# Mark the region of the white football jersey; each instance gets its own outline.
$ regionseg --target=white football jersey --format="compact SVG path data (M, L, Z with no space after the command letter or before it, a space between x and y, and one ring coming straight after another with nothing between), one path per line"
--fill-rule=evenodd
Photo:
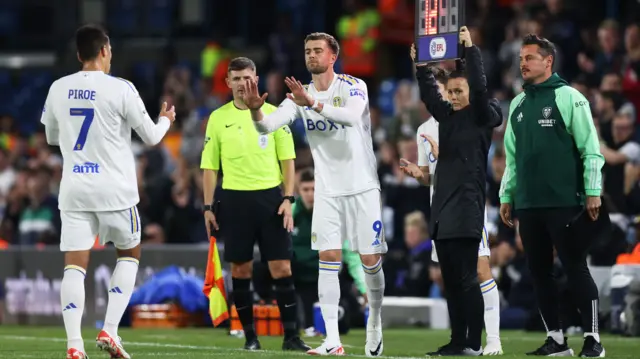
M417 131L416 138L418 150L418 166L424 167L425 166L429 166L429 174L434 175L436 170L437 160L432 152L430 143L426 139L421 136L423 134L432 137L439 144L439 124L433 116L429 120L420 125ZM430 203L432 200L434 191L433 187L430 187Z
M331 84L326 91L317 91L312 81L306 90L320 103L326 104L322 112L318 113L309 107L304 108L296 105L292 100L287 99L280 104L278 110L266 116L257 125L259 131L270 132L299 118L303 120L315 167L315 191L320 195L333 197L351 195L374 189L381 189L377 173L377 163L373 149L368 94L366 84L360 79L345 74L335 74Z
M151 120L135 87L128 81L108 75L100 71L81 71L59 79L51 85L42 114L41 121L46 127L47 140L50 144L59 146L63 157L63 170L59 195L59 209L67 211L114 211L127 209L137 204L139 200L135 161L131 146L131 130L134 129L146 143L159 143L171 124L167 118L161 118L156 126Z

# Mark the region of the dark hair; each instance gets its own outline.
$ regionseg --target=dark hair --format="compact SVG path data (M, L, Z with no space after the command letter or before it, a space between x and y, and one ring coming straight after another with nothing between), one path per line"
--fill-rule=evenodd
M551 56L553 57L552 64L554 63L557 56L557 51L555 46L552 42L545 38L539 36L535 34L527 34L523 39L522 46L531 45L536 45L539 47L538 52L541 56L546 57Z
M327 44L335 55L338 56L340 51L340 46L337 40L332 35L322 32L315 32L307 35L304 41L306 45L307 41L321 40L325 40Z
M90 61L95 59L99 54L102 48L109 44L109 38L105 30L100 26L90 24L92 25L84 25L77 30L75 36L78 55L81 61Z
M314 181L314 172L312 168L309 168L302 170L300 174L300 181L301 183L306 182L310 182Z
M228 73L232 71L241 71L247 69L249 69L255 72L256 70L256 66L254 62L250 59L246 57L236 57L229 62L228 69Z
M435 66L434 66L430 69L436 81L445 85L448 79L448 75L447 72L443 69L439 67Z

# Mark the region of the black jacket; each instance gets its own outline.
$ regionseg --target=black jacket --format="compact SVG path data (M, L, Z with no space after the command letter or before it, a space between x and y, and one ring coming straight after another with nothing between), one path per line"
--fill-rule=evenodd
M489 99L480 50L474 46L465 50L467 79L470 87L470 105L458 111L454 111L452 107L439 93L436 81L432 73L425 66L417 67L417 76L421 97L428 110L439 123L439 157L435 175L434 192L429 229L432 238L437 240L466 237L481 238L484 222L484 215L486 196L485 191L487 159L493 128L502 124L502 113L496 99Z

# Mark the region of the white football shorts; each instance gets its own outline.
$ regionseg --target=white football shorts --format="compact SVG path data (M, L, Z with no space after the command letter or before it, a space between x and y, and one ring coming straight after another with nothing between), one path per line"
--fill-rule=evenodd
M312 223L312 249L320 251L333 250L341 250L344 239L349 241L350 249L360 254L385 254L387 250L381 213L382 212L380 190L373 189L368 191L348 196L333 197L317 196L314 205Z
M94 246L96 235L99 235L100 243L103 245L108 242L112 242L116 248L125 250L136 247L141 241L141 225L137 207L134 207L125 210L98 212L68 211L61 211L61 241L60 248L62 252L89 250Z
M488 233L485 225L483 228L482 234L482 238L479 245L478 256L479 257L490 257L490 249L488 241ZM433 246L432 247L432 253L431 257L432 261L436 262L440 262L438 260L437 252L435 248L435 241L432 241Z

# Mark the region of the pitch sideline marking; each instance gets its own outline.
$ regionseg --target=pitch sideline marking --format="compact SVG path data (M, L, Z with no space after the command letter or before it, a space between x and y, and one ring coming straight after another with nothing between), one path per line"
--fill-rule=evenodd
M246 352L244 349L212 346L187 345L177 344L158 343L146 342L137 342L123 341L124 345L147 347L186 349L205 350L211 350L230 351L234 352L239 351ZM38 341L61 342L66 342L66 339L59 338L28 336L4 335L0 335L0 339L18 340L27 341ZM403 357L383 356L384 358L393 359L408 359L423 358L423 356L417 357ZM259 351L255 351L256 354L265 353L282 353L282 351L268 350L261 350ZM347 356L357 358L368 358L367 356L355 354L347 354ZM287 355L302 355L307 356L307 353L287 352ZM85 340L85 343L95 343L91 340Z

